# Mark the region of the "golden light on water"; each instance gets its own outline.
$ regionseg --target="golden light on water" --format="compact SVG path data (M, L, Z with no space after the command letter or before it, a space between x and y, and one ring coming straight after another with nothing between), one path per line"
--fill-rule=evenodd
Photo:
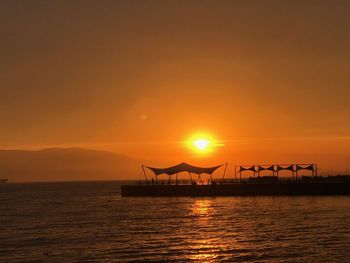
M206 230L208 226L209 221L212 219L216 212L215 208L211 199L197 199L193 204L191 208L190 213L196 219L195 223L198 230L198 235L196 235L192 242L189 246L192 251L196 251L196 253L190 254L188 255L188 259L195 262L199 262L204 263L217 261L215 260L218 256L218 251L221 249L225 249L221 239L213 237L209 235L204 234L201 230Z
M190 246L192 250L197 251L196 254L189 255L190 260L193 260L197 262L212 262L216 255L215 250L216 249L210 241L210 238L200 235L196 240L193 245ZM196 224L199 229L205 229L208 223L207 221L210 220L215 212L213 207L212 200L208 199L201 199L195 201L191 209L191 215L196 218Z
M202 219L207 220L209 216L213 213L212 202L212 200L208 199L199 199L201 200L196 200L193 204L192 208L191 209L191 214Z

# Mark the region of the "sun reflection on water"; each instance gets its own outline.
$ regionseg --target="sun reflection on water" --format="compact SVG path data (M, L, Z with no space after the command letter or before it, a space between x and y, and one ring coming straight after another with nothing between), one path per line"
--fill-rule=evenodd
M214 210L212 206L212 200L208 199L199 199L201 200L196 200L191 208L191 215L200 217L203 219L207 219L212 216L212 215L214 212Z
M220 238L213 238L212 234L208 233L208 226L212 224L210 220L216 212L215 208L211 199L201 199L195 200L190 210L190 214L194 219L194 227L196 231L192 236L191 244L189 246L190 251L194 252L188 255L188 259L195 262L214 262L218 255L218 250L220 250Z
M192 260L191 261L204 263L209 262L217 262L217 258L219 257L219 252L221 248L222 250L222 245L220 245L215 242L213 242L209 240L202 240L202 241L195 245L190 246L190 249L195 253L188 255L188 259Z

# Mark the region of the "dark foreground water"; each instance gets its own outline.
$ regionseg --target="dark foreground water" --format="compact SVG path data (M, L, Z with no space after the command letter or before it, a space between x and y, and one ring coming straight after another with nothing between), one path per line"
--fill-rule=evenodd
M0 186L0 262L82 262L142 262L149 261L160 262L231 262L235 261L262 262L350 262L350 197L229 197L207 198L120 198L119 182L85 182L74 183L8 184Z

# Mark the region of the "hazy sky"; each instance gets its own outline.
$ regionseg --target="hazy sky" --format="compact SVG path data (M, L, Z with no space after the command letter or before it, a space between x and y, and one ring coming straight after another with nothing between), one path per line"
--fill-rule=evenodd
M22 148L58 146L81 146L112 150L141 157L156 158L167 155L175 161L188 157L179 142L199 130L207 131L225 144L216 154L217 159L234 160L242 162L295 160L318 161L348 169L350 142L350 1L192 1L188 0L132 1L5 1L0 2L0 148Z

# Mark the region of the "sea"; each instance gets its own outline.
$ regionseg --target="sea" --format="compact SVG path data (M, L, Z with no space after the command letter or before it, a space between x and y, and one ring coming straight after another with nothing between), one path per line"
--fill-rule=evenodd
M120 197L120 186L122 182L111 181L107 182L19 183L9 183L0 185L0 262L306 262L350 262L350 196L310 197Z

